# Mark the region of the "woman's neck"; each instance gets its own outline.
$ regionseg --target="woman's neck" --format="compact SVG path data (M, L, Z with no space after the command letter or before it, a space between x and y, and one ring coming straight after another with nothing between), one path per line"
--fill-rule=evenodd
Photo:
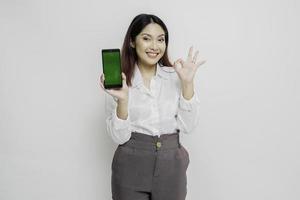
M138 63L138 66L141 73L143 77L143 78L150 79L156 74L156 64L151 66L147 65L144 65L140 63Z

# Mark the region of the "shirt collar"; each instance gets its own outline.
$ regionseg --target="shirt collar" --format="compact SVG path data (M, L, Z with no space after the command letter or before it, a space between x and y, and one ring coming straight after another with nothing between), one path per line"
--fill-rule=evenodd
M142 84L143 84L143 79L140 71L138 67L137 63L135 63L133 76L132 81L132 87L136 87ZM167 79L167 74L163 71L161 66L157 63L156 66L156 72L155 76L158 76L164 79Z

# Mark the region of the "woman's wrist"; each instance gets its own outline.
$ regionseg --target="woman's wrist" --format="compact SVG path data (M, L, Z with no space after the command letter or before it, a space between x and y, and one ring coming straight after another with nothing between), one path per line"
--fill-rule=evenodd
M121 105L128 104L128 98L124 98L124 99L119 98L117 101L118 104L123 104Z
M118 99L117 104L117 114L118 118L125 120L128 118L128 98L124 99Z
M181 83L182 87L182 93L183 97L187 100L189 100L193 97L194 93L194 86L193 82L188 82L190 83Z

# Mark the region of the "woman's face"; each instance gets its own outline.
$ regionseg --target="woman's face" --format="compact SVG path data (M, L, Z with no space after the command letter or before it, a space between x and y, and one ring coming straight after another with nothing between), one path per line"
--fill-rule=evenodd
M166 47L165 38L165 33L161 26L155 23L151 23L144 27L144 29L136 36L135 40L136 41L130 45L135 48L138 58L138 62L144 66L151 66L156 65L156 64L161 58L164 55Z

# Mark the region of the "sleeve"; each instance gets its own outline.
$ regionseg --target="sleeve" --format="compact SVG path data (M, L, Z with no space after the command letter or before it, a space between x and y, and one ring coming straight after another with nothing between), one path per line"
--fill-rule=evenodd
M199 112L200 105L199 96L198 98L198 93L194 88L194 94L192 98L188 100L185 99L182 94L182 91L180 91L179 104L179 106L177 116L177 120L178 126L181 132L188 134L192 132L196 127L199 121L199 116L200 110Z
M111 137L114 142L118 144L122 144L126 142L130 139L131 135L130 126L130 119L129 110L128 112L128 116L126 120L125 120L118 118L117 113L117 99L114 98L108 94L105 94L106 114L106 122L107 132Z

